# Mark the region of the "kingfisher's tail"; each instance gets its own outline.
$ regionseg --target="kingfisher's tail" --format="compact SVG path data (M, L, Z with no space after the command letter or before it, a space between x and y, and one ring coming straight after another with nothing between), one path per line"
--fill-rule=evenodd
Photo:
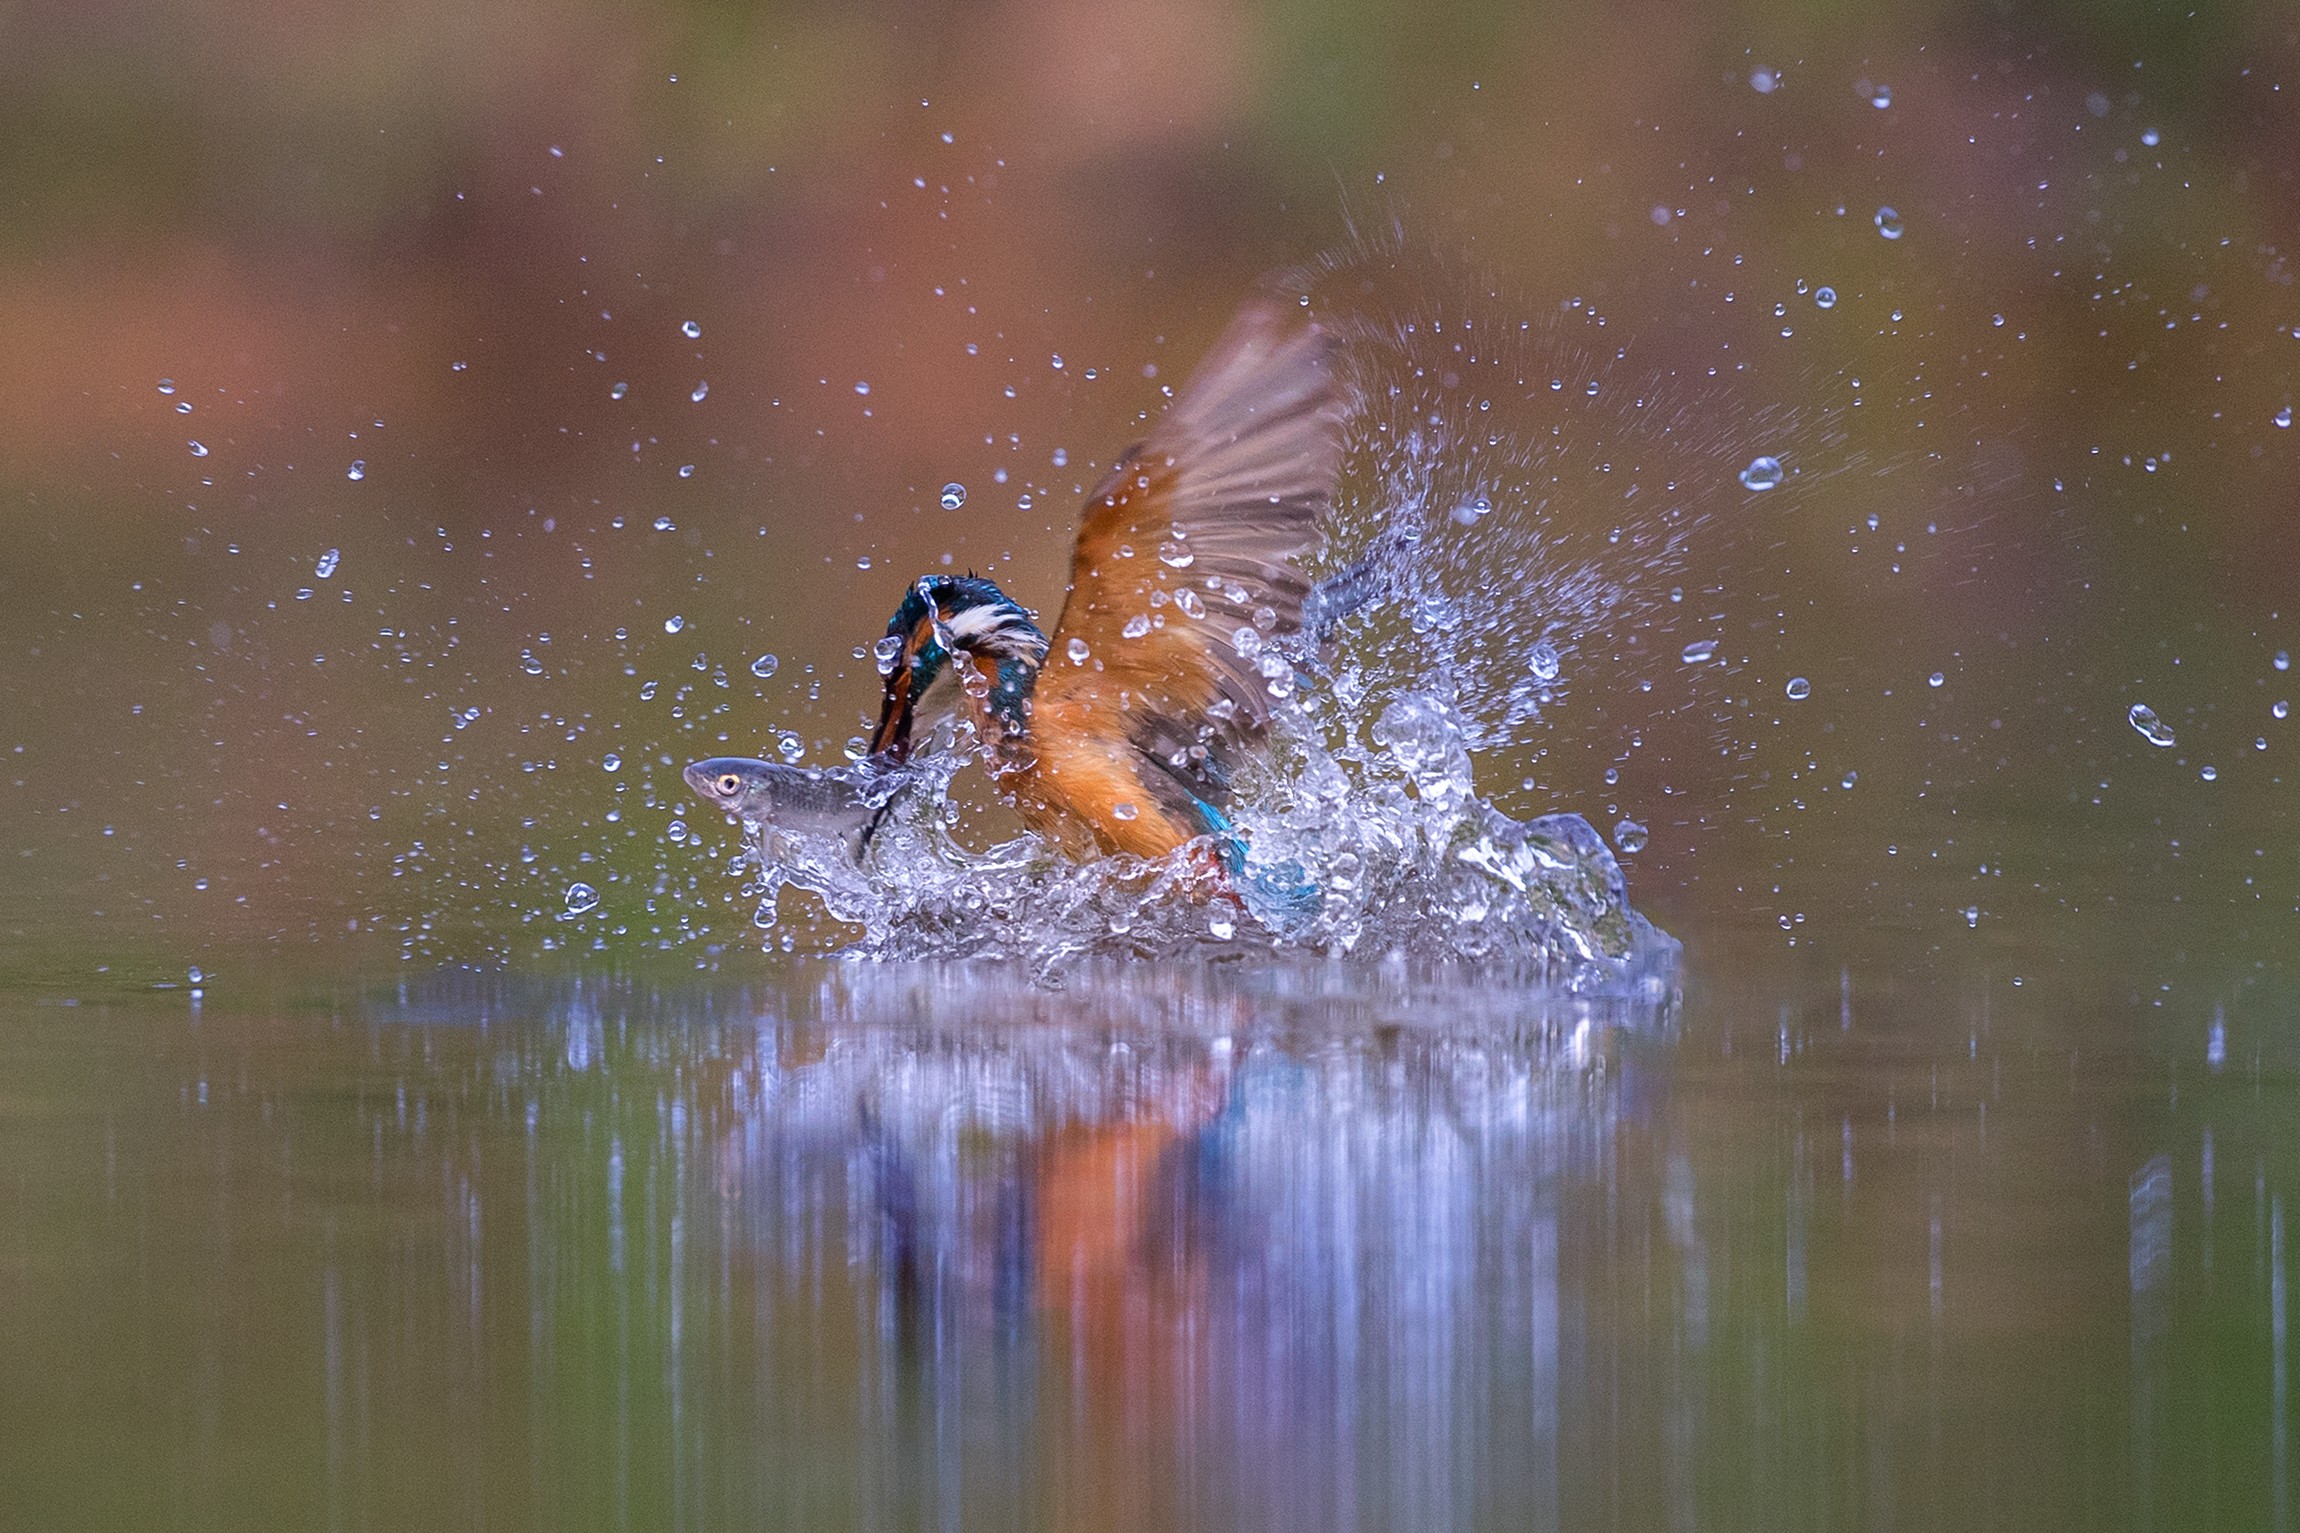
M1294 936L1306 929L1322 910L1322 894L1298 862L1290 861L1259 866L1248 865L1246 842L1232 830L1217 836L1217 854L1243 904L1257 919L1281 936Z

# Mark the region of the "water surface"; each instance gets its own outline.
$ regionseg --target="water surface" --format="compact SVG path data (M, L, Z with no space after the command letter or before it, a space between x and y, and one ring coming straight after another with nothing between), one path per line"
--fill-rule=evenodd
M1053 990L999 969L796 963L737 981L447 979L363 989L262 977L203 995L15 995L0 1011L0 1475L23 1526L1670 1528L2285 1526L2290 1506L2286 1220L2295 1171L2293 1064L2255 1001L2178 1025L2091 970L2013 984L1981 962L1827 975L1770 961L1708 964L1674 997L1564 998L1482 976L1320 966L1089 969Z

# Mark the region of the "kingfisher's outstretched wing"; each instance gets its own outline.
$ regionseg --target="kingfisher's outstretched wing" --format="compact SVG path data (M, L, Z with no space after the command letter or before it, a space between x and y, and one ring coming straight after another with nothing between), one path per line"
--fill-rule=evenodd
M1333 341L1298 311L1265 299L1244 306L1144 442L1126 452L1090 500L1079 529L1068 593L1033 700L1034 729L1042 754L1071 755L1059 743L1074 740L1123 776L1138 752L1179 782L1150 782L1154 798L1179 785L1207 803L1221 803L1228 754L1264 727L1272 699L1258 650L1300 631L1309 582L1296 561L1320 539L1341 461L1343 402L1332 364ZM1084 799L1104 797L1057 761L1045 764Z

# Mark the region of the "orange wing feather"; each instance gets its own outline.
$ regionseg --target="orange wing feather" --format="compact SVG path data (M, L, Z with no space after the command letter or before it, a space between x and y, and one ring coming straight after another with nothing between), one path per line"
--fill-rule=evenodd
M1340 466L1343 401L1333 372L1331 339L1274 301L1244 306L1145 442L1126 453L1089 502L1079 530L1068 595L1031 707L1038 788L1095 828L1104 845L1155 856L1203 831L1188 811L1191 796L1220 803L1229 753L1258 736L1268 719L1270 698L1257 658L1237 648L1238 630L1251 627L1264 643L1298 633L1309 582L1295 561L1316 544ZM1121 805L1132 805L1132 819L1114 818Z

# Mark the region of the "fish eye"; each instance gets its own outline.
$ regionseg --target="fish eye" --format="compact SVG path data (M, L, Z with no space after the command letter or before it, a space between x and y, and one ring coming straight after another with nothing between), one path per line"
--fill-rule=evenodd
M738 775L730 772L721 775L717 780L717 789L722 796L729 797L735 796L740 789L741 783Z

